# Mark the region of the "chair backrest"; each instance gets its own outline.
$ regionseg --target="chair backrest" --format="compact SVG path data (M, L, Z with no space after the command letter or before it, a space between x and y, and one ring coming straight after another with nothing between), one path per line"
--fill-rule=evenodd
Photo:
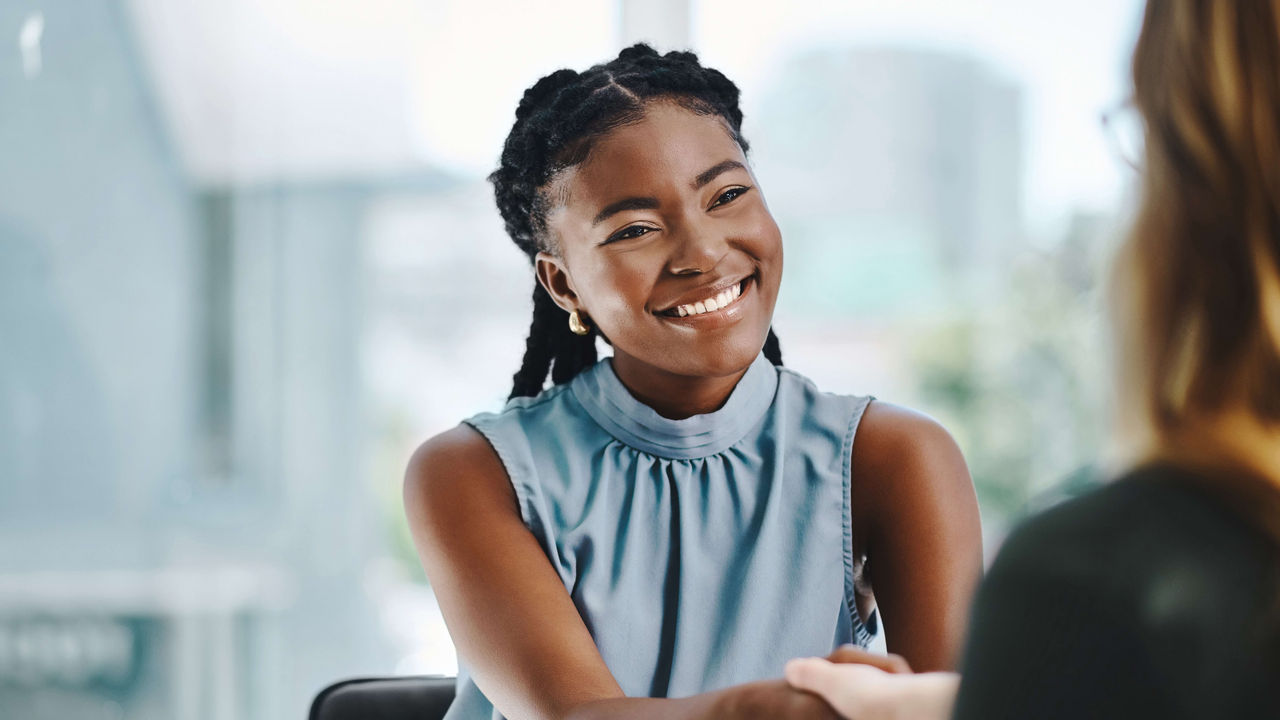
M455 678L438 676L416 676L351 679L337 682L325 688L314 698L309 715L310 720L441 720L452 702L455 689Z

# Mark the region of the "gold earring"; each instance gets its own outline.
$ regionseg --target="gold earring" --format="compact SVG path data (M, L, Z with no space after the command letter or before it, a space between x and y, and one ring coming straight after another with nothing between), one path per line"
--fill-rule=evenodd
M571 331L577 335L584 336L590 333L590 327L585 324L580 317L579 310L575 309L569 314L569 326Z

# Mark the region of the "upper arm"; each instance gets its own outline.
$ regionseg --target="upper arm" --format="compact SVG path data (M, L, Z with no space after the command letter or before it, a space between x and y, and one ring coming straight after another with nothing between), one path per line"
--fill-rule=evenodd
M853 450L851 473L855 554L866 553L867 571L886 630L889 650L906 658L916 671L954 669L964 633L972 594L982 571L981 529L976 495L965 462L954 440L941 425L926 416L887 403L872 402L862 417Z
M536 539L522 521L516 497L502 464L488 442L472 428L461 425L424 443L411 459L404 482L404 504L414 541L454 642L479 687L501 713L509 717L560 717L579 704L623 694L604 662L561 581Z

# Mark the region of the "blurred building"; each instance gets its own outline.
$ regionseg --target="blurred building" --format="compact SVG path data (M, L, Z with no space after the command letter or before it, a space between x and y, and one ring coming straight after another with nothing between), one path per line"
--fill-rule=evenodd
M968 55L919 50L851 47L804 51L790 58L777 72L773 83L750 107L748 137L759 136L757 161L767 192L788 244L788 308L803 306L804 312L885 322L962 303L974 307L998 298L1011 261L1023 238L1021 94L1016 85Z

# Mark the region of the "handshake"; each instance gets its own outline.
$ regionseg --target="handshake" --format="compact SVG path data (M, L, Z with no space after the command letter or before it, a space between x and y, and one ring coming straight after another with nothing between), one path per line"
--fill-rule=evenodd
M784 673L787 683L793 688L815 694L827 702L839 715L848 720L943 720L950 717L960 679L958 674L946 672L913 673L907 661L900 656L874 654L853 645L843 645L825 658L802 658L787 662Z

